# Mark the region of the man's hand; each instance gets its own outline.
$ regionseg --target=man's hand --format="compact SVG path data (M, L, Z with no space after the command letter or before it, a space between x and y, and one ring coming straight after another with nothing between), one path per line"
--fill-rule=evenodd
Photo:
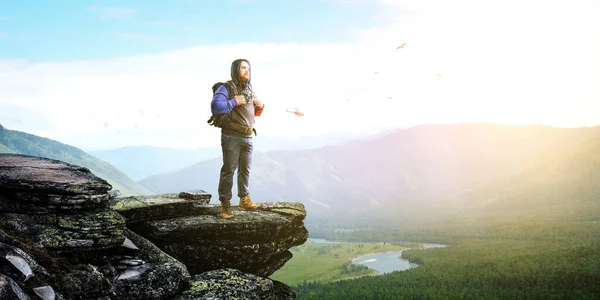
M234 97L236 101L236 105L241 105L246 104L246 101L244 96L242 95L238 95Z
M255 98L254 100L254 104L256 108L261 109L262 109L263 105L261 101L260 100Z

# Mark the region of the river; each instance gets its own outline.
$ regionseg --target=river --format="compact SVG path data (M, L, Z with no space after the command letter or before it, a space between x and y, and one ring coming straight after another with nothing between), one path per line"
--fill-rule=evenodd
M404 270L416 267L416 264L411 263L404 259L400 258L402 251L390 251L388 252L371 254L355 258L351 261L355 264L363 264L372 269L378 272L378 274L384 274L392 272ZM362 244L360 243L334 242L323 239L309 238L308 241L315 243L340 244ZM442 244L420 243L426 248L439 248L446 246Z

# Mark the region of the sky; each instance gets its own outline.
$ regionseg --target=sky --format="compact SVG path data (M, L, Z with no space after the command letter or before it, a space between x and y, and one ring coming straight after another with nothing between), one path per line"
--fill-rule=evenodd
M34 0L25 2L2 0L0 4L0 124L7 128L50 138L88 151L142 145L187 149L219 146L220 130L207 124L213 83L228 80L231 62L239 57L251 60L253 88L265 106L263 114L255 120L259 136L290 137L327 134L335 132L366 133L425 124L442 124L464 122L488 122L512 125L542 124L559 127L597 126L600 122L600 3L596 0L553 1L523 0L490 1L460 0L214 0L130 1ZM300 117L286 111L296 108L305 114Z

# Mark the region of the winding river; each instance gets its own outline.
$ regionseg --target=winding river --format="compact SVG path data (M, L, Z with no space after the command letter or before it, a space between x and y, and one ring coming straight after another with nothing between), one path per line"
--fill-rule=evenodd
M388 252L371 254L355 258L351 261L355 264L363 264L381 274L404 270L411 268L416 267L416 264L411 263L404 259L400 258L402 251L390 251ZM337 243L354 244L359 244L357 243L334 242L323 239L309 238L310 242L316 243L339 244ZM439 248L446 246L442 244L438 244L420 243L426 248Z

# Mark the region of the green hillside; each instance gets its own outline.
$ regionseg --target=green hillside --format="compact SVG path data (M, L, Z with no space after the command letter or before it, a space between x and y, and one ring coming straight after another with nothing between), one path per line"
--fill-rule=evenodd
M85 167L89 169L96 175L106 180L113 186L113 190L120 190L121 196L142 195L148 195L152 193L147 190L133 181L113 166L75 147L68 145L49 139L18 131L6 129L0 125L0 153L14 153L60 160L68 163Z

